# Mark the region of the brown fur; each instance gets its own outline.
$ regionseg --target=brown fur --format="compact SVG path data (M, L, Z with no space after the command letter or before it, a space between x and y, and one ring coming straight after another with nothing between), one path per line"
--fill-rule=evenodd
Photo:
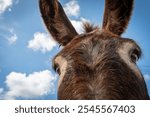
M88 33L93 31L97 29L98 29L98 27L93 25L94 24L87 23L89 22L84 22L83 25L83 27L85 31L85 33Z
M45 24L48 24L46 25L48 30L55 39L57 41L61 44L59 45L65 45L74 38L77 34L76 30L74 28L70 22L65 14L63 9L59 2L56 0L40 0L40 10Z
M120 36L125 30L127 26L132 12L133 0L106 0L105 5L105 9L103 25L102 30L97 27L93 29L93 26L86 23L84 26L86 31L84 34L79 35L75 30L70 22L66 16L60 3L56 0L40 0L40 8L43 19L49 31L58 43L64 45L64 47L55 57L53 61L54 69L59 72L61 77L62 66L60 66L58 61L56 62L57 57L63 57L67 62L66 70L64 71L65 75L61 78L62 80L58 90L58 99L149 99L149 98L145 82L143 77L136 65L136 56L140 59L141 51L140 47L132 40L120 37ZM125 45L130 45L127 50Z
M121 35L125 30L128 24L129 20L130 19L133 7L133 4L134 0L104 0L106 1L105 4L105 9L103 23L103 28L109 31L115 33L113 34Z

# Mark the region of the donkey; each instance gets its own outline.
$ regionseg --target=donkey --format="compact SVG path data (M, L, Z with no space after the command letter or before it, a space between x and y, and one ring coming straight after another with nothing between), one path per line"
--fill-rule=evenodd
M63 46L63 49L54 57L53 62L53 66L55 70L60 76L58 83L58 99L65 100L79 100L84 99L84 100L107 99L114 99L121 100L134 99L138 100L140 99L144 100L149 99L148 93L147 89L146 84L142 75L136 64L141 55L141 49L134 40L126 38L121 37L121 35L125 30L129 22L132 12L134 0L105 0L105 8L102 29L93 26L88 23L84 23L85 34L78 34L73 26L67 17L61 5L58 0L40 0L39 3L40 11L45 24L48 30L53 37L59 44Z

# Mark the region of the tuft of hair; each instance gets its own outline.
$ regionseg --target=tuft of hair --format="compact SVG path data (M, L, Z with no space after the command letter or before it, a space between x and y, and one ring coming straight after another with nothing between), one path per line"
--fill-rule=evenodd
M83 24L84 32L88 33L96 29L98 29L98 27L96 26L93 25L95 24L91 24L88 22L84 22Z

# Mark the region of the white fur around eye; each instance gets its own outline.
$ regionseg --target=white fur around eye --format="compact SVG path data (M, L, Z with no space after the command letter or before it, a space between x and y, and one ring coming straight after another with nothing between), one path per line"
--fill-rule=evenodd
M58 83L58 87L59 87L65 75L67 67L67 61L64 57L60 56L58 56L57 58L56 56L55 63L57 63L59 66L60 74L59 78L60 76Z

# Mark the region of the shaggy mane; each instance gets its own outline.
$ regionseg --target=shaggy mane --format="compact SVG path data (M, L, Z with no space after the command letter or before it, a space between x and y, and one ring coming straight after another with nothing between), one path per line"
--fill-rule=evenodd
M88 33L96 29L98 29L98 27L96 26L93 25L95 24L91 24L88 22L84 22L83 24L83 28L86 33Z

